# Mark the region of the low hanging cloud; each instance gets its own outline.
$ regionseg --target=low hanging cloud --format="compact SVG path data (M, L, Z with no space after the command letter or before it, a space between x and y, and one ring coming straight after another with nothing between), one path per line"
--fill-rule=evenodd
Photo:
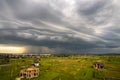
M120 1L118 0L88 0L0 0L0 43L3 44L8 44L27 45L34 46L34 48L32 47L33 48L35 53L40 52L39 48L40 49L51 51L53 53L58 53L62 52L69 53L78 53L82 52L82 53L86 52L97 53L96 50L102 51L99 53L107 53L107 51L112 52L119 52L120 44L120 25L119 27L120 23L119 24L120 18L120 9L119 11L120 5ZM32 52L29 49L28 52Z

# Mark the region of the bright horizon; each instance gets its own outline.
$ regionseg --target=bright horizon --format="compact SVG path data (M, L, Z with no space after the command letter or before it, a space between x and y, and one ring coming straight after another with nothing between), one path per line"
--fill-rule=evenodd
M15 46L4 46L6 45L2 46L0 44L0 53L11 53L16 54L14 53L20 54L25 53L25 47Z

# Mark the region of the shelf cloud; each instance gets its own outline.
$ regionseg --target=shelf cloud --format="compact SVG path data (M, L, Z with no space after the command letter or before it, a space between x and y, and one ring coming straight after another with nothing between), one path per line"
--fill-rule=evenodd
M120 1L118 0L0 0L0 44L14 44L28 46L34 46L28 49L28 53L32 50L30 49L33 48L35 53L39 53L40 51L44 49L49 51L52 53L60 53L61 51L67 53L82 53L86 52L95 53L108 53L108 51L113 53L114 52L116 53L120 51L120 22L119 24L120 18Z

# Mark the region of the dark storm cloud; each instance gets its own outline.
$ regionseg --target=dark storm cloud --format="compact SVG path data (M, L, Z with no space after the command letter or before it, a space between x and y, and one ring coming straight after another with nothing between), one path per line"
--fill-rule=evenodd
M110 49L117 52L120 46L120 34L119 36L120 29L119 25L120 15L119 17L120 9L119 11L120 5L119 7L120 2L117 0L66 0L0 0L0 43L3 44L19 44L37 46L35 51L39 51L38 47L45 46L47 50L50 49L48 50L54 49L51 51L57 50L56 53L60 51L65 51L65 49L69 52L78 52L80 51L85 52L89 51L94 52L97 50L105 50L102 52L105 52Z

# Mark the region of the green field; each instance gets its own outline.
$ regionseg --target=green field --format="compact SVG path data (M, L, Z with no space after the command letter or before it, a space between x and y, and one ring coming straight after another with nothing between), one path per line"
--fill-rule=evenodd
M46 57L40 58L40 61L39 61L41 65L39 66L40 72L40 73L39 77L31 79L21 79L24 80L103 80L105 78L120 78L120 56L71 56L65 57L49 56L51 57ZM20 58L18 59L11 59L10 62L11 65L9 66L0 67L0 80L15 80L16 77L19 77L19 72L22 67L22 66L29 67L32 62L33 62L34 58ZM97 70L92 67L93 66L93 62L97 62L95 61L102 62L104 65L104 69Z

